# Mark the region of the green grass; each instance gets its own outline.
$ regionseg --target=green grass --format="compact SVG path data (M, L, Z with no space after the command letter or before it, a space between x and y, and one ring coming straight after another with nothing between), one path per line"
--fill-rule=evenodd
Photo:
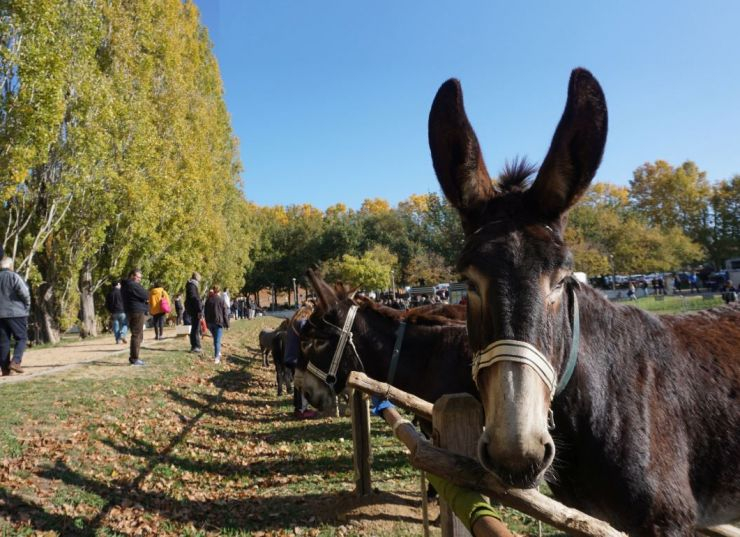
M622 304L627 304L634 305L651 312L661 314L674 314L700 310L718 306L724 305L724 301L718 296L708 300L704 299L702 295L685 295L679 296L673 295L665 296L663 300L658 300L653 296L643 297L633 301L621 301Z
M7 402L0 416L0 461L9 460L6 473L0 465L0 535L31 535L40 530L49 535L113 536L134 534L227 536L292 535L297 527L307 536L344 537L366 535L408 536L420 534L420 526L390 512L391 508L419 501L419 473L408 464L406 453L382 419L372 418L372 485L381 493L360 501L353 496L353 477L351 421L346 418L294 421L290 396L276 397L272 370L263 369L254 354L260 328L279 324L276 318L262 318L251 322L239 321L226 334L223 366L215 367L211 358L186 354L187 342L182 339L144 354L147 367L107 366L86 366L22 383L0 385L0 396ZM637 301L637 305L660 313L715 305L699 296L687 298L669 297L657 303L652 297ZM523 535L538 535L537 520L505 508L501 516L513 532ZM543 536L563 535L549 526L543 526ZM211 357L210 338L203 345ZM372 515L363 508L374 508Z
M24 449L22 444L11 430L2 430L0 433L0 451L5 457L14 458L20 457L23 453Z
M359 528L334 520L338 503L353 500L351 425L349 419L297 421L290 418L292 407L290 397L276 398L272 371L261 368L253 353L260 327L277 325L280 320L265 318L250 323L238 322L227 334L224 351L227 358L223 366L216 368L209 357L198 357L175 349L187 348L183 339L165 349L146 351L146 368L86 366L26 382L0 386L0 396L11 402L0 416L0 450L10 462L8 475L0 474L0 533L7 535L29 535L38 530L50 535L126 535L144 527L143 533L163 535L281 535L302 527L305 535L354 535L374 533L372 519ZM374 486L389 494L418 495L418 474L408 463L403 449L379 420L373 428ZM377 533L394 536L418 534L418 526L400 520L387 522Z
M76 506L83 504L98 508L102 508L105 504L105 500L98 495L76 486L62 486L55 491L54 495L51 499L51 504L59 506L69 505Z

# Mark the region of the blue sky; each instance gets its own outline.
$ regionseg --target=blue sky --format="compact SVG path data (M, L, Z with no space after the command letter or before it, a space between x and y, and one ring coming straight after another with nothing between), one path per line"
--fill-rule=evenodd
M438 86L451 76L461 79L468 114L481 142L489 171L495 175L507 160L519 155L538 162L543 158L564 105L569 74L573 67L586 67L599 79L608 101L610 128L605 154L596 180L627 185L636 166L662 158L675 165L692 158L713 182L740 173L740 40L737 36L740 1L689 2L681 0L642 2L547 1L535 2L404 0L195 0L214 45L224 81L227 105L240 142L245 196L260 205L309 203L322 209L339 202L358 209L364 199L382 197L394 205L410 195L439 191L430 160L426 131L429 108Z

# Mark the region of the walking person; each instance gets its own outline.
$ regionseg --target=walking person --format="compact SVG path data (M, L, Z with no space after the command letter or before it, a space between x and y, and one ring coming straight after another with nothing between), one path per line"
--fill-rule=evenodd
M723 289L722 297L727 306L732 302L736 302L738 299L738 290L734 288L732 282L729 280L727 280Z
M218 365L221 361L221 342L223 334L223 330L229 328L229 311L226 305L226 301L220 292L219 286L215 285L212 288L213 292L206 301L204 311L206 324L213 337L214 343L214 363Z
M174 303L176 315L176 325L180 326L184 322L183 318L183 314L184 308L182 300L182 295L179 293L175 295Z
M27 343L28 325L28 319L31 301L28 287L24 281L14 270L13 258L3 257L0 261L0 370L3 376L8 376L12 371L16 373L24 373L21 365L23 354ZM11 337L15 342L12 359L10 355Z
M142 273L140 269L133 269L129 274L128 279L121 281L121 292L125 314L126 314L131 334L130 343L130 352L129 361L131 365L138 366L146 365L139 357L141 344L143 339L143 335L144 325L149 308L148 297L148 293L145 288L141 285Z
M678 276L674 274L673 278L674 294L681 294L681 282Z
M698 284L698 280L699 280L696 274L697 273L692 273L689 278L690 286L690 292L694 292L699 293L700 291Z
M231 307L232 303L228 288L224 288L221 294L222 297L226 306L228 313L229 317L231 314Z
M200 338L200 320L202 317L203 311L199 287L201 277L198 272L193 272L191 279L186 284L186 288L185 309L191 319L190 340L191 347L190 351L196 353L202 352Z
M116 344L122 343L127 344L126 336L128 328L126 315L124 311L123 300L121 293L121 283L117 281L107 295L105 301L105 306L110 314L111 321L111 325Z
M161 285L159 281L155 281L149 291L148 301L149 303L149 312L153 317L153 326L155 334L155 340L160 340L164 339L163 333L165 318L167 314L171 312L170 299L168 294Z
M635 284L631 281L629 283L627 297L628 295L628 299L633 300L637 300Z

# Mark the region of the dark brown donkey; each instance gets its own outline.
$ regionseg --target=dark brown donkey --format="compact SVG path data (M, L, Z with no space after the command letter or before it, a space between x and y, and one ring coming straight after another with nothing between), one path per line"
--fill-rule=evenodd
M429 138L434 167L446 197L460 214L466 238L458 268L469 281L468 327L474 358L473 372L484 406L487 426L478 446L482 464L509 486L533 487L544 475L558 499L610 522L616 527L636 535L693 535L695 528L731 521L740 517L740 309L728 307L675 316L656 316L632 307L612 304L586 285L579 285L572 277L573 261L563 237L568 210L588 188L601 160L607 133L607 107L600 85L588 71L579 68L571 73L565 110L534 182L527 188L531 168L520 163L509 167L495 183L490 179L474 132L465 114L460 83L450 79L438 90L429 117Z
M362 298L353 298L351 293L340 286L330 286L310 270L307 275L319 298L315 311L301 332L301 355L297 368L296 383L300 384L310 404L322 410L333 404L334 396L345 388L348 375L352 370L362 371L377 380L389 383L433 403L443 394L464 392L477 395L471 376L472 355L469 350L463 307L446 305L425 306L402 312ZM331 363L349 312L354 306L356 310L354 322L347 329L353 336L342 351L334 378L325 379L320 377L330 373ZM391 364L401 322L406 323L400 345L394 373Z

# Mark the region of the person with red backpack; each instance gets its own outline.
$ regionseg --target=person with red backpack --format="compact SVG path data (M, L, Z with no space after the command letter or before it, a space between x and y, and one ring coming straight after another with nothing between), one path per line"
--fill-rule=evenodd
M148 299L149 305L149 312L153 317L153 325L155 333L155 340L159 340L164 339L163 333L164 323L167 314L171 313L171 302L168 294L161 285L159 281L155 281L149 291L149 295Z

